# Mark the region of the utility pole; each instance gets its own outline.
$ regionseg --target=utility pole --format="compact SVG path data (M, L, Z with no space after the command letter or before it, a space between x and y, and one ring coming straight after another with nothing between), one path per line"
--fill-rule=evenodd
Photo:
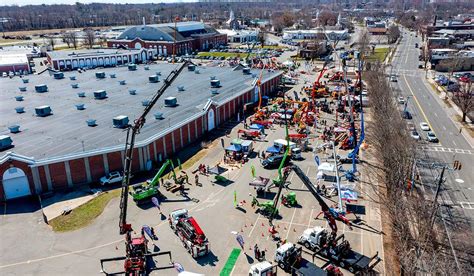
M438 202L437 201L441 188L441 186L443 182L443 178L446 167L444 166L440 175L434 199L433 204L433 210L431 216L431 228L432 228L435 221L435 214L438 206Z

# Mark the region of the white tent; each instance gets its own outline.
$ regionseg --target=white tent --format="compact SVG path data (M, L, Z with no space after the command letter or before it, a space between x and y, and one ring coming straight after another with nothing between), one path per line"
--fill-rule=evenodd
M332 164L325 162L323 163L322 163L318 166L318 170L323 171L335 171L335 166Z

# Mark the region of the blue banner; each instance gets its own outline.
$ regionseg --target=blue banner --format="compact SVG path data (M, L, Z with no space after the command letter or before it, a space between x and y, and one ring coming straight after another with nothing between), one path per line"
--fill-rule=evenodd
M318 167L320 164L320 160L318 156L316 154L315 158L314 158L317 165Z

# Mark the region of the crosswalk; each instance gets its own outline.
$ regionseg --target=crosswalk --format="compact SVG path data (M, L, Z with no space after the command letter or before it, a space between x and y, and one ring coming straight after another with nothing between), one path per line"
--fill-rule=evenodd
M442 152L451 153L466 154L473 155L474 153L474 151L472 150L467 149L449 148L444 147L428 146L422 146L421 149L427 151Z

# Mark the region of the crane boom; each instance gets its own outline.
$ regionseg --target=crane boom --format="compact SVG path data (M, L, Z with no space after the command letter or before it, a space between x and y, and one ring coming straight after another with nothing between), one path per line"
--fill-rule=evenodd
M134 121L134 124L128 127L126 139L125 150L124 171L123 175L120 205L120 215L119 226L121 235L127 234L127 242L131 239L130 234L132 230L131 225L127 223L127 211L129 187L129 183L131 174L133 154L135 143L135 138L146 121L146 117L158 100L186 66L191 62L185 61L181 66L171 72L163 82L163 84L159 90L155 93L149 104L145 108L141 116Z

